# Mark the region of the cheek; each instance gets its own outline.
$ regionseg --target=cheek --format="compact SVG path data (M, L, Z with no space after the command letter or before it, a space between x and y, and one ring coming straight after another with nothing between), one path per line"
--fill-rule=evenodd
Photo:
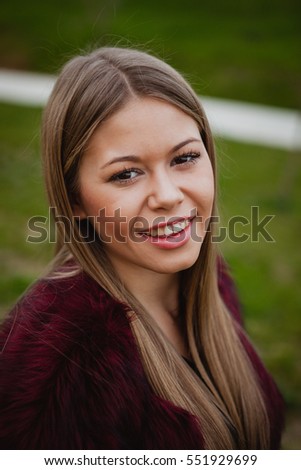
M204 209L209 208L210 212L212 207L215 196L215 179L212 167L211 162L207 154L201 162L199 168L198 166L198 171L195 175L194 187L198 193L198 199L200 203Z
M125 197L124 193L121 192L116 195L109 191L93 191L90 187L90 190L85 192L82 202L85 212L97 233L103 241L109 244L116 241L125 243L128 237L129 227L129 221L133 218L137 216L137 209L135 202L137 203L137 197L133 198Z
M199 208L206 213L211 213L214 200L215 196L215 189L213 177L209 177L211 176L205 177L204 176L198 180L198 184L195 193L195 199Z
M105 212L105 214L112 216L114 215L114 211L119 207L118 203L115 199L111 197L110 192L102 191L98 189L93 189L93 186L82 191L81 200L83 208L87 216L97 216Z
M215 197L215 178L214 176L212 167L210 161L209 163L208 170L205 181L204 186L204 201L205 199L207 205L210 206L210 212L211 214L212 207Z
M215 189L213 184L210 184L207 189L207 191L203 193L202 203L203 203L204 210L210 215L211 215L214 201L215 197Z
M215 188L213 176L209 171L209 174L205 176L203 173L202 177L198 179L198 189L195 193L195 197L194 198L197 209L198 217L196 226L196 230L197 236L203 239L204 237L211 219L213 207L215 196Z

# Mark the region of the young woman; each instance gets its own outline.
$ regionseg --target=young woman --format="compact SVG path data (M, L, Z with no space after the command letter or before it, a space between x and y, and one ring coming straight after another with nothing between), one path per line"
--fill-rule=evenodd
M143 52L119 48L102 48L88 55L75 57L62 70L45 110L43 122L43 151L46 186L58 232L57 253L47 275L35 283L22 298L2 326L0 439L2 447L12 449L266 449L279 447L282 428L282 400L276 387L244 333L234 287L212 240L211 219L216 213L216 188L214 147L209 126L199 100L182 76L165 63Z

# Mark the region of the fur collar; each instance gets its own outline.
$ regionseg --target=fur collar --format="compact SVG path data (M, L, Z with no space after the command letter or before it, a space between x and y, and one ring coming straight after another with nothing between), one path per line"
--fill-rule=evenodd
M0 333L0 397L0 448L8 449L202 449L204 440L192 415L155 395L147 381L126 314L126 307L114 300L106 293L88 276L82 273L77 276L63 279L38 281L15 307L2 326ZM256 370L266 396L272 435L272 448L279 448L283 419L283 402L278 390L251 345L243 335L243 344ZM240 322L240 311L234 286L224 267L219 266L219 288L224 300L236 319Z
M146 379L126 315L125 307L112 299L88 276L81 274L74 278L38 282L15 308L4 325L2 338L4 350L1 359L1 411L0 440L2 448L13 449L184 449L202 448L202 437L199 432L194 418L184 411L154 395Z

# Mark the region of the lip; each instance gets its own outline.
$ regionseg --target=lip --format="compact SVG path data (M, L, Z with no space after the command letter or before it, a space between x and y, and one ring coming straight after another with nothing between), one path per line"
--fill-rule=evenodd
M195 220L195 215L194 217L190 217L175 219L175 223L176 222L187 220L190 222L184 229L179 232L170 235L164 236L158 236L154 237L145 233L141 233L144 240L154 245L159 248L169 250L178 248L186 244L190 240L191 236L191 229L194 218ZM170 223L162 223L164 224L159 224L155 226L150 230L152 230L158 227L165 227L166 225L170 225Z

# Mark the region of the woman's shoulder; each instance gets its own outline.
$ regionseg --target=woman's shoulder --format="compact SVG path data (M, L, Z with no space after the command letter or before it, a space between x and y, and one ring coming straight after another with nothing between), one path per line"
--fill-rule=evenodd
M14 308L2 326L2 340L0 359L0 441L8 448L95 448L99 445L109 448L115 445L114 420L111 416L125 410L127 405L120 390L127 390L127 396L134 397L131 375L142 376L142 370L135 347L124 306L113 299L88 276L82 272L74 276L62 279L42 279L35 283ZM95 419L95 430L89 428Z
M37 362L37 358L45 363L53 361L57 358L61 361L70 359L76 350L79 355L79 361L89 351L99 352L107 342L107 334L109 328L111 336L125 334L129 330L125 306L112 298L88 275L81 271L75 275L67 277L49 278L43 278L34 283L17 303L2 324L0 330L0 346L1 354L0 369L12 367L18 369L18 363L26 361L25 367L31 368Z
M1 330L5 330L9 324L22 325L30 324L32 329L44 328L45 324L54 323L75 319L79 316L88 322L97 314L97 321L103 317L99 313L106 312L108 307L117 304L89 275L82 271L78 271L75 275L66 275L62 272L54 277L45 277L38 280L33 283L18 301L4 320Z
M102 288L88 275L81 270L71 273L62 269L55 274L40 278L31 285L12 310L23 310L24 314L28 308L34 313L50 313L56 310L63 310L67 313L78 309L88 302L90 307L95 307L94 302L100 302L106 295Z

